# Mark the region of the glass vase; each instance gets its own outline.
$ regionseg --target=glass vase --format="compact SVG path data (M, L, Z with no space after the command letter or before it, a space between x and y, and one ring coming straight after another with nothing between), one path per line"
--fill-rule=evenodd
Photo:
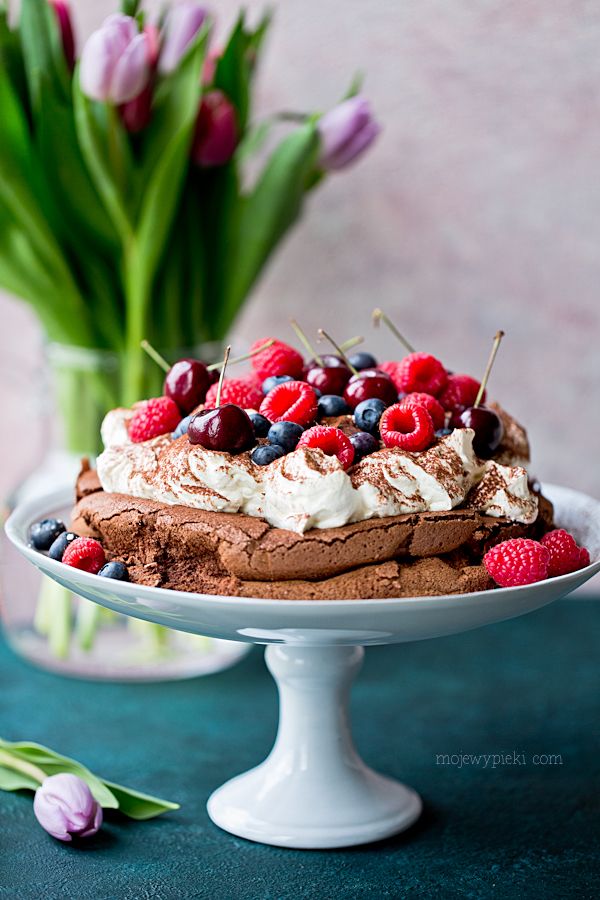
M0 606L6 639L16 652L40 666L67 675L88 678L123 680L165 680L197 676L226 669L248 652L246 645L179 633L113 613L71 593L35 570L11 546L1 532L2 565L0 569L2 597ZM51 344L46 349L46 373L40 393L40 407L45 433L40 446L49 448L27 478L17 486L5 502L5 512L9 512L17 503L46 494L66 485L74 487L82 457L95 458L100 451L100 425L107 410L118 405L122 395L121 374L123 369L118 355L111 352ZM191 349L160 352L170 361L189 355L210 361L220 356L222 344L212 343ZM164 373L149 359L145 371L145 396L161 395ZM55 515L68 523L71 509L54 510Z

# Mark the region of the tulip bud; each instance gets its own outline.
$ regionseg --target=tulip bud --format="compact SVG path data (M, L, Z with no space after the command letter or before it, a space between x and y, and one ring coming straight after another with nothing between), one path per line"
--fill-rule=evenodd
M139 95L146 86L150 77L148 38L147 34L139 32L136 21L132 17L116 14L107 18L101 27L90 36L83 49L80 66L80 79L83 92L93 99L120 105L129 101Z
M70 71L73 71L75 60L75 43L69 4L64 0L49 0L50 4L54 9L59 25L64 54L67 65Z
M222 165L229 161L234 152L237 145L237 135L236 114L233 106L226 96L219 90L209 92L203 96L198 114L192 149L192 159L198 166L209 167Z
M329 170L341 169L355 161L370 145L378 135L380 127L373 119L368 101L360 96L355 96L341 103L322 117L317 125L321 141L321 153L320 164L322 168Z
M153 78L151 78L140 94L120 107L121 120L129 133L137 133L141 131L149 124L152 114L152 103L154 91ZM159 49L159 37L158 30L154 24L147 24L144 29L147 40L148 63L152 74L157 64Z
M163 74L168 74L176 69L185 52L207 19L207 10L191 0L186 0L171 8L167 14L164 25L161 51L158 65L159 71Z
M60 773L46 778L34 795L34 813L41 826L51 835L61 841L69 842L74 837L86 837L95 834L100 828L103 818L102 808L94 798L87 784L81 778L69 773Z

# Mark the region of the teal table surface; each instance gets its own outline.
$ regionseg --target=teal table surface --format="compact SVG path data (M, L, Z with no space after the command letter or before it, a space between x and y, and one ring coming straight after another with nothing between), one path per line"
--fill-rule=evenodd
M600 830L600 600L567 600L525 617L461 635L409 645L370 649L354 690L352 705L356 743L368 763L418 789L426 808L420 821L406 834L366 847L324 852L287 850L250 843L222 832L210 822L204 808L209 792L229 777L263 760L276 733L276 692L258 648L237 667L220 675L178 683L131 685L66 680L31 668L0 644L0 734L6 738L36 740L81 760L107 778L181 802L181 810L146 823L134 823L110 814L101 833L79 848L58 843L39 828L33 817L31 795L0 793L0 898L125 900L187 898L381 898L392 897L595 898L600 896L599 834ZM480 754L506 757L496 763Z

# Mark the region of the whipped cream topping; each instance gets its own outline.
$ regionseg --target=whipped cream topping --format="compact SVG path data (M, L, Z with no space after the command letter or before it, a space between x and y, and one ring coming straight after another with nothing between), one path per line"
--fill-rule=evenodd
M486 463L483 477L466 499L468 505L487 515L495 517L504 517L530 525L536 520L538 513L538 497L529 490L527 471L521 466L505 466L491 460Z

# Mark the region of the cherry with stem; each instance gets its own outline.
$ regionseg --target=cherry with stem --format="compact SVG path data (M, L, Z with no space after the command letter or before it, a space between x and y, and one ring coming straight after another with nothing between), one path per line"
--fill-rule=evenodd
M498 413L480 404L485 391L504 332L500 330L496 333L483 377L473 406L463 411L459 417L462 427L471 428L474 432L473 447L477 455L484 459L490 458L498 448L503 438L504 428Z

